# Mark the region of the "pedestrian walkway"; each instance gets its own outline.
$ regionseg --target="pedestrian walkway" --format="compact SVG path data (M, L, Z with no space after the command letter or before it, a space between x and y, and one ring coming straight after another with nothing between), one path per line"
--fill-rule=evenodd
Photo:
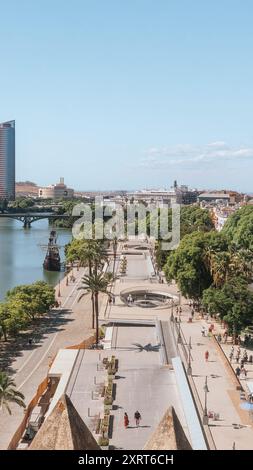
M176 301L173 308L174 315L181 319L180 325L187 344L177 346L185 362L186 370L189 365L184 358L188 356L188 344L191 337L192 374L193 384L196 395L196 399L199 404L200 413L204 415L205 399L207 406L207 412L210 416L208 426L204 426L210 438L210 443L218 449L253 449L253 438L252 421L249 412L241 407L239 383L232 368L216 340L210 335L202 336L202 330L208 331L212 323L214 324L214 333L220 333L220 324L197 316L189 305L189 301L181 296L175 283L168 285L164 282L164 288L181 302L182 313L176 311ZM125 288L118 278L113 288L116 295L116 303L107 309L106 316L107 320L115 321L124 320L131 320L137 322L141 320L155 320L168 321L171 316L171 308L161 309L141 308L136 305L126 307L120 298L121 291L136 286L145 286L150 281L132 279L128 281ZM129 266L132 272L135 267L139 274L146 273L141 261L137 258L127 256ZM204 357L207 350L209 354L208 360ZM157 284L158 290L162 288L162 284ZM251 371L249 371L249 379L251 376ZM205 384L207 379L207 389Z
M191 309L187 300L182 297L181 329L187 343L191 340L191 353L192 359L191 363L193 380L202 405L202 409L204 410L206 399L207 411L209 415L209 427L217 449L237 449L253 449L253 421L249 412L241 408L240 391L237 389L239 384L232 369L226 357L214 338L210 335L201 336L203 326L207 332L212 323L214 326L214 334L224 333L218 323L210 320L206 320L202 318L195 313L192 319ZM228 354L232 346L222 344ZM249 366L249 377L252 377L253 371L252 366ZM209 354L208 360L206 360L206 350ZM170 287L176 291L176 285ZM207 391L205 385L207 379ZM179 347L182 353L182 348Z

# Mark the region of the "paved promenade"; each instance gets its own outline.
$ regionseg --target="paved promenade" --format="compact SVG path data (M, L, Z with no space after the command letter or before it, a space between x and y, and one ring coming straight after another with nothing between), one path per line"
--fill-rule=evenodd
M192 359L192 374L195 385L203 407L205 402L205 394L204 389L206 375L209 392L207 394L207 411L213 412L220 415L218 420L209 419L209 427L217 449L225 449L230 450L234 447L238 450L253 449L253 419L249 412L241 408L241 404L246 402L240 399L240 391L236 389L238 384L233 370L235 365L231 368L222 350L217 344L216 340L209 336L203 337L201 332L203 325L208 333L211 323L215 325L214 333L225 332L218 323L211 320L206 321L195 314L192 323L188 322L191 315L191 310L186 299L182 298L182 305L181 326L186 342L189 343L190 336L192 347L191 351ZM252 366L246 366L248 370L248 378L253 378L253 367ZM221 345L229 355L231 345ZM176 292L176 286L171 284L170 288L172 292ZM205 352L209 351L209 358L207 362L205 359ZM242 379L243 386L246 379Z
M28 338L27 334L23 343L14 344L11 353L13 358L8 368L12 374L18 388L25 396L25 402L29 403L32 398L35 394L38 386L44 379L48 371L49 364L57 352L59 348L63 348L80 343L92 334L91 323L91 306L90 295L84 296L80 302L78 302L81 292L77 290L81 283L81 279L85 271L83 267L78 271L74 267L74 273L75 281L70 281L70 275L68 286L66 284L66 277L60 282L60 297L58 297L59 289L58 284L56 287L56 299L61 302L61 307L52 311L44 320L40 322L31 336L36 340L34 345L28 347ZM20 423L23 417L23 409L13 404L11 407L13 415L9 416L7 412L0 412L1 431L0 432L0 449L6 449L13 435Z
M238 384L234 372L236 364L234 360L231 368L222 350L214 339L207 336L203 337L201 331L203 326L207 329L214 323L215 327L214 333L220 333L220 325L217 323L196 318L190 324L191 311L187 300L181 297L182 314L181 319L181 327L187 343L191 336L192 350L192 374L197 393L203 409L205 404L205 394L204 389L206 375L209 391L207 395L207 411L219 414L219 420L209 419L209 430L217 449L253 449L253 424L252 415L241 407L245 401L240 400L240 392L237 388ZM115 304L107 307L106 311L102 309L100 319L112 320L131 320L135 321L160 319L161 320L169 320L171 313L171 308L161 308L155 309L143 308L133 305L128 307L121 301L120 294L122 290L138 286L145 287L150 287L151 283L147 275L147 265L144 259L136 255L128 258L127 276L118 279L114 284L113 291L116 297ZM177 286L173 283L170 285L158 283L158 279L153 279L152 283L155 290L164 290L175 295L179 294ZM248 373L247 379L253 379L253 365L247 365ZM232 345L222 345L226 354L230 351ZM208 349L209 355L209 361L205 362L205 353ZM243 386L246 380L242 378L241 382Z

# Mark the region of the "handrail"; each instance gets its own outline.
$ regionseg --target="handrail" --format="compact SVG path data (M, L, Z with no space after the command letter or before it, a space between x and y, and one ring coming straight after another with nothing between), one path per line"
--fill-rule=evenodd
M196 407L201 425L205 435L208 446L210 450L216 450L216 446L211 432L209 426L202 423L202 417L204 414L204 409L197 390L196 385L192 377L192 376L186 374L189 385ZM177 343L177 349L180 355L184 367L187 371L188 365L188 351L186 351L185 346L186 343L184 335L180 328L180 332L181 338L185 341L178 344L177 338L175 338L175 331L173 326L177 325L176 326L177 331L179 332L179 328L177 322L170 320L172 325L171 329L173 333L174 338ZM180 352L179 345L182 347ZM182 355L181 350L184 354Z

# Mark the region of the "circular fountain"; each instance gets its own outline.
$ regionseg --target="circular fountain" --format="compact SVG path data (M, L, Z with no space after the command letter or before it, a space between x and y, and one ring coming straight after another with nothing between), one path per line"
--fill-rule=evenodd
M179 301L178 296L169 293L165 291L148 288L140 288L133 289L127 289L121 292L120 297L123 302L130 307L135 306L143 308L168 308L173 306L178 305Z

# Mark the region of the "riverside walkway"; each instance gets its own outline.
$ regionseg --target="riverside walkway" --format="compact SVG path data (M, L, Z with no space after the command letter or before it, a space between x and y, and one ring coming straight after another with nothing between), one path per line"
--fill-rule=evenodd
M8 363L5 370L9 372L15 381L18 390L22 392L25 396L25 401L27 405L35 394L38 386L46 377L50 363L59 349L80 343L91 335L93 331L91 328L91 301L89 295L84 296L80 302L78 302L81 292L77 290L81 283L81 279L85 271L82 267L78 272L75 267L73 273L75 278L74 282L69 280L68 285L66 285L66 277L55 287L56 295L56 299L61 302L61 307L54 309L43 319L39 322L33 332L23 335L14 343L7 345L1 354L4 359L8 359ZM0 411L0 420L1 424L0 435L0 449L6 449L13 435L23 418L23 409L14 404L11 404L12 416L5 411ZM35 342L32 346L28 345L28 336L32 336Z

